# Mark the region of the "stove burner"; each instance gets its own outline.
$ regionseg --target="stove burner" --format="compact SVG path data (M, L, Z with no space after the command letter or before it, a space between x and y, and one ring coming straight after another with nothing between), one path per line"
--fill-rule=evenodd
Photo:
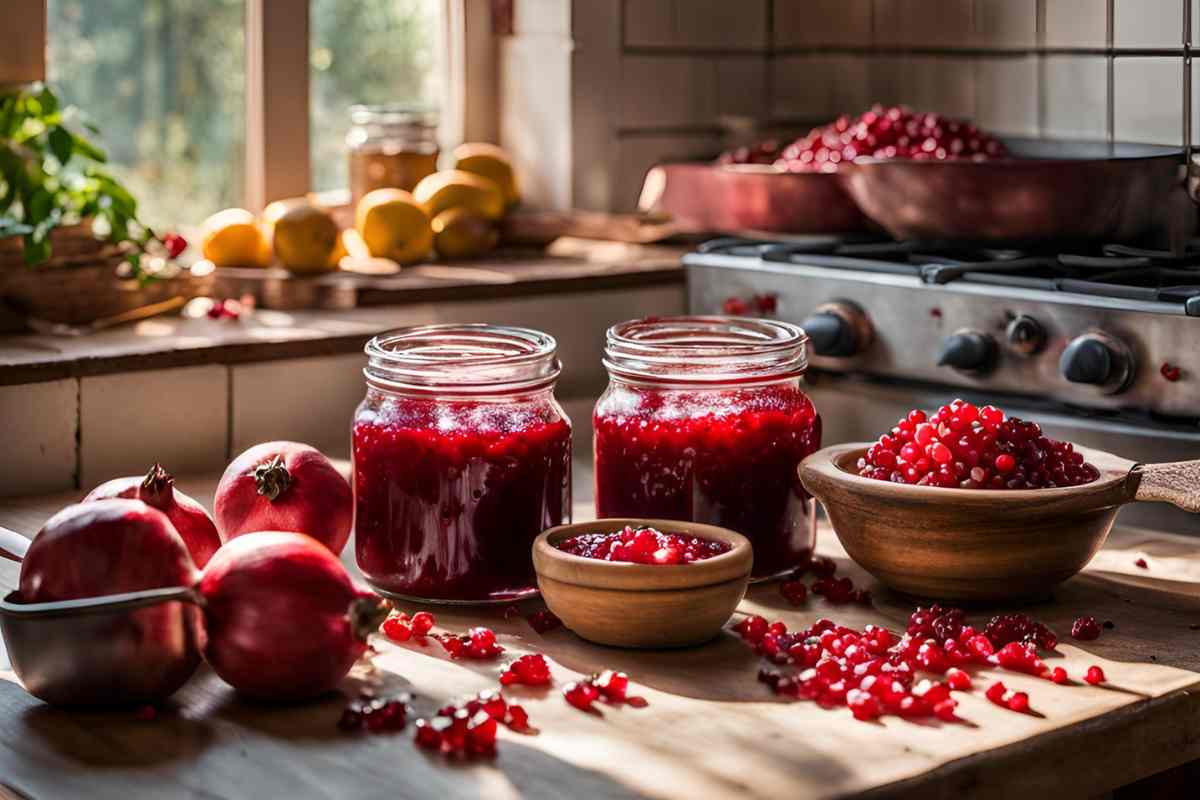
M1004 249L962 242L898 241L881 238L814 236L773 243L732 237L713 240L700 247L702 253L749 257L772 263L805 265L866 272L913 276L928 284L941 285L956 281L1179 305L1190 316L1200 316L1200 240L1192 240L1183 254L1117 244L1095 245L1062 243L1058 249Z

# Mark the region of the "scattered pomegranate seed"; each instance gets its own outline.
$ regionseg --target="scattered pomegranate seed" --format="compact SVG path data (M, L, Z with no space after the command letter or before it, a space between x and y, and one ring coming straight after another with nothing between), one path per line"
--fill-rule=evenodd
M387 700L367 697L351 703L346 706L338 722L338 729L347 732L358 732L365 731L373 733L393 732L401 730L407 725L407 717L412 712L408 702L412 696L405 694L397 698Z
M381 627L382 631L387 638L397 642L404 642L409 640L412 634L412 631L407 622L407 616L403 614L396 616L389 616L384 622Z
M444 634L438 638L446 651L453 658L466 658L478 660L485 660L497 657L504 652L504 648L498 644L495 633L489 629L484 627L471 628L467 635Z
M627 525L622 531L611 533L583 534L565 539L556 545L559 550L577 556L602 560L650 564L673 565L686 564L724 554L732 550L732 545L727 542L662 532L650 527L637 528Z
M540 634L544 634L551 630L555 629L562 626L562 621L552 612L547 609L535 612L528 617L527 621L534 631Z
M1177 382L1181 377L1182 372L1181 368L1168 362L1164 361L1160 367L1160 373L1164 379L1170 382Z
M607 701L617 703L625 701L628 685L628 677L625 673L605 670L592 678L590 682L603 696Z
M187 239L177 233L171 232L164 235L160 240L166 249L168 258L175 259L185 251L188 245Z
M1069 678L1065 669L1061 667L1054 667L1047 677L1053 682L1061 685L1069 683Z
M1045 650L1054 650L1057 646L1057 637L1049 628L1023 614L1018 613L994 616L985 628L984 633L995 646L1000 647L1012 642L1032 643Z
M1101 633L1101 628L1094 616L1082 616L1075 619L1072 626L1071 633L1072 637L1078 640L1085 641L1089 641L1097 639Z
M729 316L744 316L748 314L750 308L748 303L741 298L735 297L729 297L724 302L722 306L722 313Z
M442 707L432 719L419 719L415 724L414 742L422 748L438 750L448 755L474 757L494 756L498 724L503 724L519 732L529 732L528 717L522 706L508 704L499 691L487 690L466 701Z
M413 635L419 636L423 636L429 633L436 623L434 616L430 613L425 611L415 613L411 620L411 631Z
M1024 489L1079 485L1096 479L1100 473L1070 444L1045 437L1037 424L1006 416L994 406L977 407L962 400L956 400L930 415L915 409L875 442L857 464L859 475L873 479L946 488L997 489Z
M1007 707L1005 699L1008 689L1001 681L996 681L987 688L985 692L985 697L994 704Z
M763 294L755 295L754 300L758 310L762 314L773 314L777 309L778 299L776 294L765 293Z
M958 703L952 699L946 699L935 705L933 709L935 716L942 721L953 722L959 720L955 712Z
M525 732L531 730L528 721L528 715L522 706L516 704L512 704L508 706L505 719L505 724L512 730L519 732Z
M1148 569L1148 564L1145 558L1140 557L1134 562L1137 567L1143 569Z
M1027 713L1030 708L1029 698L1027 693L1023 692L1016 692L1007 698L1007 707L1014 712L1023 713Z
M792 581L785 581L780 584L780 590L781 594L787 601L793 605L803 605L807 598L807 587L802 581L798 580Z
M961 691L968 691L972 688L972 684L970 676L967 672L957 668L952 668L947 671L945 676L946 682L950 689Z
M1085 681L1090 684L1095 685L1103 683L1107 680L1105 674L1101 667L1094 665L1089 667L1085 675Z
M544 657L540 654L528 654L518 658L507 666L500 676L499 680L502 685L510 685L519 684L531 686L545 686L550 684L552 679L549 667Z
M563 689L563 696L569 704L581 710L588 711L592 710L594 701L599 697L600 691L588 681L568 683Z

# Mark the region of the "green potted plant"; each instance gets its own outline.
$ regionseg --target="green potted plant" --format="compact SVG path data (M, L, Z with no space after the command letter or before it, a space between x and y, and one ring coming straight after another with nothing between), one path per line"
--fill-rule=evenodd
M173 262L187 243L174 233L160 237L138 219L136 198L105 168L106 153L88 137L97 133L74 107L63 106L49 86L38 83L0 91L0 293L6 304L35 319L73 324L90 323L167 299L198 294L204 281Z

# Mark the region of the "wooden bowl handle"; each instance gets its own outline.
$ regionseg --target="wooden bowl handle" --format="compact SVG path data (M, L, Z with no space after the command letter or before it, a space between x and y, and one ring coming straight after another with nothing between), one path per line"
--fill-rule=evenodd
M1133 499L1140 501L1157 501L1168 502L1184 510L1191 512L1200 512L1200 460L1155 464L1145 464L1134 467L1133 472L1137 479L1136 488Z

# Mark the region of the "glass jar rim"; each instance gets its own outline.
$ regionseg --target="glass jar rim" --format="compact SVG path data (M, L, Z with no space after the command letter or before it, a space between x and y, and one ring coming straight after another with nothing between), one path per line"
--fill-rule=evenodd
M556 340L548 334L529 328L478 323L464 324L448 323L399 328L374 336L364 348L369 361L364 373L368 383L387 389L422 392L450 391L461 394L498 394L533 390L552 385L561 371Z
M425 106L390 103L388 104L359 104L351 105L349 110L352 123L356 125L374 124L393 125L404 125L427 128L436 128L439 121L439 113L436 109Z
M803 374L807 367L806 343L809 339L801 327L786 322L757 318L718 316L670 316L626 321L613 326L607 331L604 364L612 376L630 380L661 383L746 383L795 377Z

